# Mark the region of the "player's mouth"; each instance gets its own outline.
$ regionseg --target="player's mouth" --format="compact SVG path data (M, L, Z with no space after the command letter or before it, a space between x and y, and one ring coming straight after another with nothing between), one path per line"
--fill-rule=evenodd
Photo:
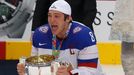
M58 26L56 25L51 25L52 33L56 33L57 29L58 31Z

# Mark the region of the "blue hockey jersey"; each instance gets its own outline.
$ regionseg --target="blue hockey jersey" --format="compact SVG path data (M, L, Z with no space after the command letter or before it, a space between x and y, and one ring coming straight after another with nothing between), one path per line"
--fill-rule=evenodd
M78 22L74 21L71 24L70 22L70 26L67 33L67 37L63 40L62 45L60 49L60 52L59 59L62 59L72 64L72 65L74 69L72 72L78 72L79 74L80 75L100 75L98 69L98 51L96 45L96 40L94 35L90 29L84 25ZM51 30L48 23L36 29L33 35L33 37L32 41L33 45L32 55L37 55L38 52L40 55L45 54L52 54L52 40L53 36ZM57 39L58 42L59 40L59 42L62 40Z

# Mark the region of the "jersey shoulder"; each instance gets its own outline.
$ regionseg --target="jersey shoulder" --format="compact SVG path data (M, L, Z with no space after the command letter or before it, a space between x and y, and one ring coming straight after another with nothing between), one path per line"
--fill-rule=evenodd
M46 33L50 32L50 28L48 24L44 24L46 25L43 25L37 28L34 32L34 34L38 34L36 33L43 34L48 34Z
M48 24L41 26L34 31L32 38L33 46L36 46L37 48L38 44L39 43L52 41L49 39L53 36L52 35L50 28Z
M72 29L72 35L75 40L76 41L80 43L78 44L85 46L85 47L88 46L95 45L96 43L95 35L94 34L91 29L84 25L84 24L77 22L73 22L72 25L73 26Z

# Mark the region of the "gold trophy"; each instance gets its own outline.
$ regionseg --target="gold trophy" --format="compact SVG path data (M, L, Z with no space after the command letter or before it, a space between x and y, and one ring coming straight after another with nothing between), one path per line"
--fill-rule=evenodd
M21 59L20 57L20 63L24 63L25 65L25 75L52 75L51 72L51 62L54 61L55 61L55 57L52 55L44 54L46 55L33 56L26 58L22 57Z

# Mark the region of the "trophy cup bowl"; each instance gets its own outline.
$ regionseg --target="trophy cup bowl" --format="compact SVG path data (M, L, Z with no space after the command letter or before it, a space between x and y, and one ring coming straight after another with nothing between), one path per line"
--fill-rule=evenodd
M33 56L30 57L26 59L26 65L37 66L41 66L45 65L49 66L51 63L51 62L55 60L55 57L52 55L44 54L46 55Z
M28 75L51 75L51 70L50 65L51 67L51 62L55 61L55 57L52 55L44 54L46 55L33 56L26 58L25 63L25 71L26 69L25 73ZM37 73L34 73L35 72Z

